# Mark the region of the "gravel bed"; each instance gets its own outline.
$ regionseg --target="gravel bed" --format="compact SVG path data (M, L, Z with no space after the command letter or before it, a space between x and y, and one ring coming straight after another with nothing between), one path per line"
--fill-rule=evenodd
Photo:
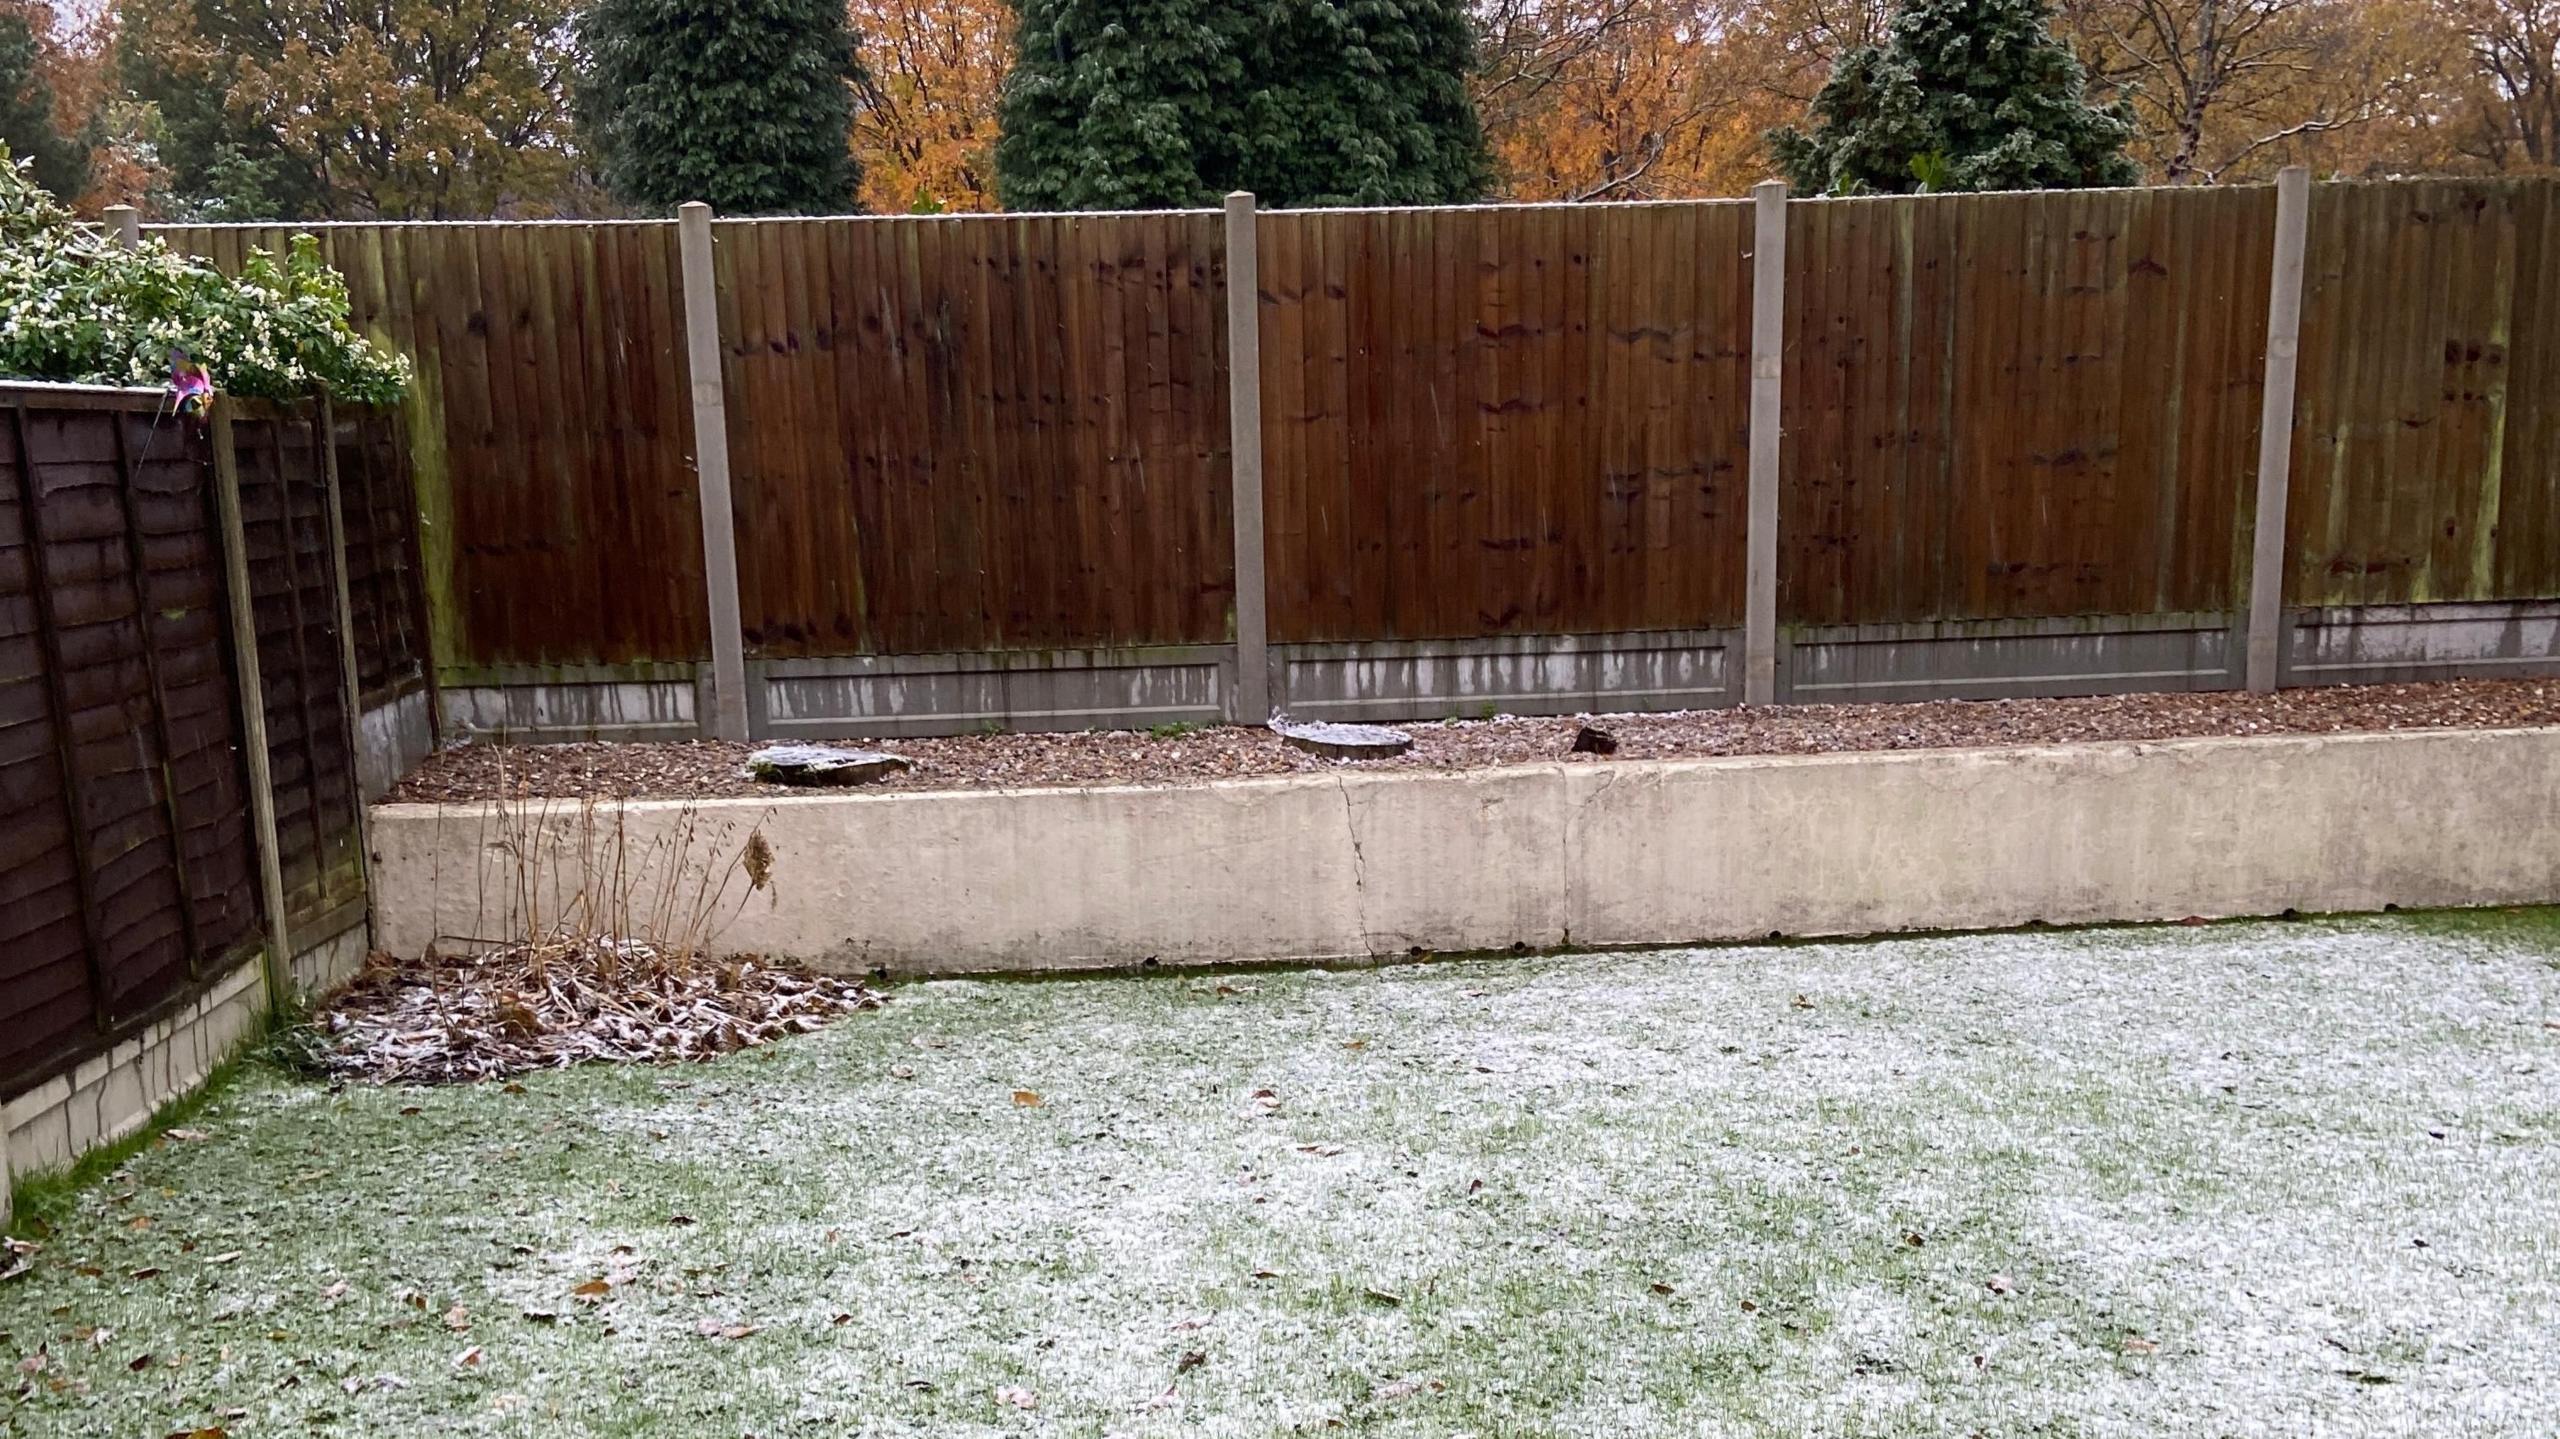
M1788 706L1588 717L1615 739L1617 759L1843 752L2193 737L2560 725L2560 680L2512 680L2316 688L2261 695L2231 692L1893 704ZM1336 769L1345 765L1291 748L1260 727L989 735L849 743L887 749L914 761L914 769L866 788L941 789L1180 783ZM434 803L497 798L788 796L804 792L746 779L739 771L752 743L700 742L523 745L467 744L435 755L393 791L393 800ZM1450 769L1557 760L1609 762L1600 756L1570 753L1581 718L1499 718L1406 725L1417 743L1400 758L1356 762L1356 767Z

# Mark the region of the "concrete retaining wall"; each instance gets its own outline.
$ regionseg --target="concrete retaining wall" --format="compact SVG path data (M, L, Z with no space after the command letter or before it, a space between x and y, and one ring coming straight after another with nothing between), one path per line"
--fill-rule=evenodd
M1459 773L1356 771L1185 787L851 795L527 810L389 805L375 810L377 938L396 954L518 933L528 872L543 914L556 914L618 845L634 892L725 869L753 830L773 851L770 889L745 897L715 946L840 968L922 974L1575 945L1622 945L1993 926L2560 900L2560 729L2119 743L1992 750L1539 765Z

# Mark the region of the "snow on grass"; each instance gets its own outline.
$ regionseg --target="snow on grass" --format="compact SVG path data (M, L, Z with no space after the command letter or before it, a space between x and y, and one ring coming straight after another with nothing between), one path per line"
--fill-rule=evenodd
M2560 1309L2560 920L2536 913L2057 933L1445 963L1361 972L921 984L828 1032L687 1069L585 1069L443 1091L344 1089L254 1070L192 1127L80 1197L0 1304L19 1389L0 1430L13 1435L227 1433L1168 1435L2527 1434L2547 1431Z

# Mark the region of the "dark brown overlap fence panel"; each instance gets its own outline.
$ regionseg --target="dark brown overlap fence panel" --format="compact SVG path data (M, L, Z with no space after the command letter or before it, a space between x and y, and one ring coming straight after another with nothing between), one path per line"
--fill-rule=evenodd
M1789 207L1786 419L1781 476L1780 622L1830 624L2225 611L2236 603L2246 549L2245 502L2254 473L2274 211L2272 191L2253 188L2116 191L1807 202Z
M1272 213L1259 218L1266 529L1274 641L1438 638L1727 626L1741 622L1750 339L1749 205L1715 204Z
M714 230L746 644L750 653L778 657L1215 642L1227 636L1232 599L1222 247L1215 214L721 222Z
M409 457L426 526L421 537L441 662L457 666L693 659L707 652L698 495L691 467L691 427L673 222L577 224L344 224L309 227L326 257L346 278L355 326L415 358L418 380L406 405ZM273 226L161 226L151 233L235 272L255 250L282 251L295 231Z
M2555 186L2547 180L2468 180L2325 185L2313 189L2288 529L2288 604L2339 605L2560 597L2560 228L2555 228Z

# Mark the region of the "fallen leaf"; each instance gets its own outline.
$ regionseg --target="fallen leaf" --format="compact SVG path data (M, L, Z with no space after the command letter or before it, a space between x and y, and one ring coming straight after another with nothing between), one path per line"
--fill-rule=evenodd
M850 1323L854 1316L848 1312L836 1312L831 1319L831 1326L840 1327Z
M683 1214L675 1214L668 1217L667 1223L673 1226L690 1226L696 1222L691 1216Z
M132 1372L141 1372L149 1368L154 1361L154 1356L147 1351L128 1362L127 1367Z
M2006 1294L2011 1292L2013 1287L2012 1282L2006 1274L1993 1274L1986 1282L1986 1287L1992 1292L1999 1294Z
M1652 1293L1663 1296L1670 1296L1676 1292L1673 1286L1662 1282L1654 1282L1649 1287Z
M1184 1352L1178 1359L1176 1369L1178 1375L1203 1365L1208 1361L1205 1352L1197 1351Z
M738 1323L724 1324L715 1320L703 1320L696 1323L696 1333L703 1337L714 1337L726 1340L742 1339L759 1332L761 1326Z
M1372 1399L1383 1402L1403 1399L1419 1392L1425 1387L1425 1382L1416 1377L1391 1382L1373 1387Z
M994 1397L998 1402L1027 1411L1037 1409L1039 1401L1035 1391L1016 1386L1001 1386L994 1391Z
M234 1262L243 1256L241 1251L230 1251L208 1257L204 1262L209 1265L222 1265Z
M571 1292L572 1296L580 1300L592 1302L599 1300L610 1292L611 1286L607 1280L597 1279L584 1282L574 1287Z
M1798 993L1793 998L1791 1007L1802 1010L1809 1010L1815 1007L1814 1003L1804 993Z
M537 1308L526 1308L521 1311L522 1317L529 1321L540 1323L556 1322L559 1317L557 1310Z
M1041 1096L1035 1091L1024 1089L1017 1089L1012 1092L1012 1100L1016 1106L1025 1108L1038 1107L1042 1104Z
M324 1301L334 1301L343 1297L349 1292L350 1285L347 1281L341 1280L329 1285L321 1291L320 1296Z
M2127 1336L2122 1342L2123 1351L2129 1354L2148 1354L2157 1352L2161 1346L2155 1341L2141 1336Z
M32 1375L44 1372L48 1366L49 1360L47 1353L41 1349L21 1359L18 1366L20 1372Z
M458 1368L467 1368L480 1366L485 1352L481 1346L472 1346L455 1357L454 1366Z
M1176 1322L1169 1327L1170 1332L1192 1332L1207 1327L1211 1320L1206 1316L1194 1316Z
M162 1272L157 1266L146 1266L129 1272L129 1278L135 1280L148 1280L159 1276Z
M1165 1390L1144 1402L1141 1407L1147 1411L1155 1412L1179 1408L1181 1403L1177 1388L1170 1384Z
M468 1329L470 1324L468 1311L463 1305L456 1303L443 1316L442 1323L448 1330L459 1331Z
M1257 1269L1251 1273L1251 1278L1258 1280L1269 1280L1281 1277L1278 1271L1267 1269Z
M400 1107L398 1113L403 1117L413 1117L421 1115L423 1111L422 1106L414 1105Z
M192 1142L204 1140L209 1137L208 1132L203 1130L184 1127L175 1127L164 1132L168 1139L183 1142Z
M521 1083L512 1081L502 1086L502 1093L520 1095L527 1092L526 1087Z
M1378 1288L1371 1287L1364 1289L1364 1296L1372 1301L1389 1305L1400 1305L1402 1301L1401 1295Z
M916 1072L912 1065L900 1063L891 1066L889 1072L892 1078L902 1080L914 1079Z
M1347 1050L1357 1051L1365 1049L1366 1045L1365 1039L1353 1039L1342 1042L1342 1047Z

